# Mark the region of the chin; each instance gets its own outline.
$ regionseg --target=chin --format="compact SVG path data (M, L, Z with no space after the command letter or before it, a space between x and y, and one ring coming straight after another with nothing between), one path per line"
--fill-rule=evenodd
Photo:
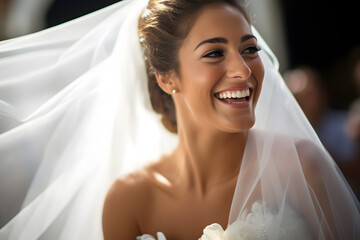
M255 123L255 117L250 117L246 118L242 118L242 119L235 122L228 122L228 123L223 125L222 130L229 133L238 133L247 131L253 127Z

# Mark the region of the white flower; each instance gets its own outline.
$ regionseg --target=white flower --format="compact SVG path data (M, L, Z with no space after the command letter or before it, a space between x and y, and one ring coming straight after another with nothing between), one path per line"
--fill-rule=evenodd
M268 231L269 227L273 224L274 216L265 206L257 202L252 205L252 211L248 214L245 212L241 215L239 219L229 226L226 230L231 238L230 239L248 240L257 239L268 239Z
M252 207L252 211L248 215L245 211L239 219L232 224L228 226L225 232L219 224L215 223L208 226L204 229L202 237L198 240L247 240L266 239L267 236L266 227L267 226L272 223L273 215L269 212L264 209L264 206L257 202L255 202Z
M144 234L141 236L136 237L137 240L156 240L156 238L155 238L152 236L148 234ZM162 232L158 232L157 234L157 240L166 240L166 239L163 233Z
M295 210L289 206L285 206L282 212L275 215L263 204L256 202L252 205L251 213L244 212L237 220L227 227L225 231L223 229L219 224L215 223L208 226L204 229L202 237L198 240L262 240L269 239L286 240L290 239L295 240L301 240L312 239L310 232L306 223L303 218L299 216Z
M203 230L203 234L201 238L198 239L200 240L222 240L224 236L224 231L220 224L214 223L210 225L209 225Z

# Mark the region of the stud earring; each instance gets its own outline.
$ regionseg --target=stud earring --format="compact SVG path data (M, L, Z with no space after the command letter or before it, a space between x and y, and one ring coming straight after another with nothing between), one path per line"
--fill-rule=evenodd
M176 89L173 89L172 92L174 94L176 94Z

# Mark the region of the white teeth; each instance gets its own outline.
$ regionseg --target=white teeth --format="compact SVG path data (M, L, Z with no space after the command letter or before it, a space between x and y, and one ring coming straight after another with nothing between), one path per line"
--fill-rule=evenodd
M241 98L250 96L250 90L248 89L240 91L226 91L219 94L218 93L218 97L221 99L230 98Z

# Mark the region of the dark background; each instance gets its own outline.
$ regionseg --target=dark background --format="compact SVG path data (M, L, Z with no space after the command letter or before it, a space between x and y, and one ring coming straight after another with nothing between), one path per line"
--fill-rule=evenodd
M359 8L355 6L355 1L336 1L336 5L333 1L317 1L281 0L283 8L284 21L289 49L289 66L292 68L302 65L306 65L319 70L323 77L324 85L327 89L331 98L330 104L333 108L342 109L347 109L350 103L355 99L357 94L355 88L353 73L354 63L355 59L359 59L359 49L360 43L359 31L360 27Z
M103 8L114 3L118 2L120 0L54 0L53 4L51 5L49 9L46 17L46 21L47 27L51 27L59 24L76 18L92 12L99 9Z

